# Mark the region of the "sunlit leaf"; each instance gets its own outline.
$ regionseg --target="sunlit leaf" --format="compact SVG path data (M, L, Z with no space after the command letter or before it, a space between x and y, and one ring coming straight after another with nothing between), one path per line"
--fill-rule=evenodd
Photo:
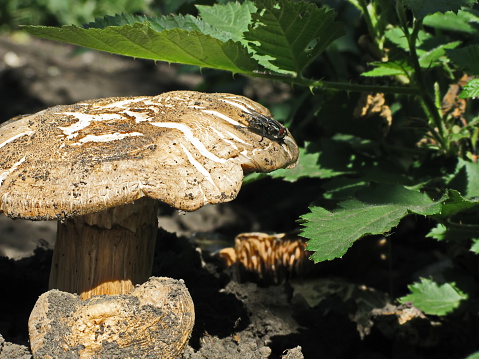
M370 65L375 67L372 70L362 73L361 76L368 77L395 76L398 75L402 75L407 76L412 69L408 65L404 63L388 62L374 62L369 64Z
M398 185L381 185L368 188L358 193L355 199L341 202L338 209L332 212L320 207L311 207L309 213L302 216L303 224L302 236L309 239L307 250L315 252L311 258L316 262L337 258L342 256L355 241L366 235L372 235L385 233L395 227L403 217L410 213L430 215L440 212L441 205L434 202L425 195L415 191L410 190Z
M247 40L251 42L250 46L255 52L255 56L263 66L273 71L295 75L301 74L305 67L321 53L336 39L344 34L343 25L334 21L334 12L326 7L319 7L315 4L302 1L297 2L284 0L277 1L269 0L259 0L254 3L261 10L253 15L253 23L245 35Z
M430 14L435 14L433 13L439 12L443 13L449 11L457 12L462 6L471 6L477 1L473 0L404 0L405 5L412 10L416 18L421 19Z
M479 97L479 79L471 79L466 85L460 95L460 98L474 98Z
M247 31L252 19L251 14L256 12L257 10L256 6L250 1L246 1L241 4L237 2L229 2L224 5L216 4L212 6L200 5L195 5L198 9L200 17L209 24L229 35L229 38L234 41L242 41L244 38L243 34Z
M24 28L31 34L48 39L67 42L78 45L112 53L160 61L173 62L225 70L237 73L252 73L258 66L256 61L250 57L246 48L238 42L229 41L225 42L195 30L191 31L177 28L160 31L155 30L149 22L144 22L131 25L111 26L102 29L94 28L82 28L74 26L64 26L60 28L37 26L29 26ZM160 26L162 22L158 21L155 26ZM192 25L186 19L187 26Z
M427 314L434 315L445 315L451 312L460 305L461 301L467 299L467 295L462 292L449 283L447 283L440 285L429 279L421 278L421 281L408 286L408 287L411 292L412 293L399 299L401 303L412 302L414 306L418 308Z

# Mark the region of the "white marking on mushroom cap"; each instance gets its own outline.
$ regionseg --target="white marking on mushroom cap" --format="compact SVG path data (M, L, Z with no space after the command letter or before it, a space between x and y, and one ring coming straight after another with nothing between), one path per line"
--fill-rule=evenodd
M23 158L14 164L13 165L13 166L6 170L0 173L0 185L2 185L6 177L19 167L26 159L25 155Z
M219 131L213 127L212 126L208 126L211 130L217 134L222 140L230 145L235 149L237 150L238 148L233 142L228 139L226 139L226 136Z
M138 98L133 98L131 99L114 102L110 104L102 106L100 107L105 108L110 108L114 107L123 108L127 108L128 106L129 105L133 103L149 99L146 97L136 97Z
M135 118L135 122L138 123L147 121L151 121L152 117L149 114L141 112L138 112L126 110L122 112L122 113Z
M138 132L125 133L121 133L115 132L115 133L99 135L88 135L82 138L77 142L72 144L74 146L78 146L84 144L82 143L91 142L109 142L114 141L121 140L127 137L143 136L143 134Z
M4 146L13 141L16 140L16 139L26 135L30 136L34 134L36 132L32 130L29 131L26 131L22 133L16 135L8 139L2 143L0 144L0 148L4 147Z
M247 107L250 108L254 109L254 107L250 106L250 104L248 100L247 102L247 98L240 96L233 95L231 96L224 96L224 99L228 99L236 103L242 104Z
M246 126L240 123L221 113L213 110L202 110L202 112L213 115L225 120L226 121L235 126L245 127L246 129Z
M241 143L249 146L253 146L253 144L247 142L238 137L232 133L228 131L226 133L232 138L237 141Z
M222 101L229 104L234 106L242 110L243 111L251 114L251 111L245 106L239 103L232 101L231 101L224 99L219 99Z
M69 139L76 137L79 133L75 133L89 126L91 122L96 121L106 121L124 118L119 114L98 114L92 115L83 113L75 112L61 112L55 114L59 114L70 115L76 117L79 121L69 126L63 127L59 126L59 127L67 137Z
M290 136L289 134L282 139L283 142L290 142L293 146L294 147L296 145L294 141ZM291 159L293 156L289 148L290 147L284 144L281 144L282 148L290 155Z
M240 154L247 158L249 160L251 160L251 158L252 157L248 156L249 151L248 150L244 150L240 152Z
M196 160L188 149L182 144L180 144L190 163L214 186L216 187L216 185L213 180L210 173L208 171L203 165Z
M184 138L188 141L199 151L201 155L215 162L224 163L228 160L219 157L209 151L199 139L194 136L192 131L187 125L179 123L171 122L150 122L150 124L159 127L169 128L173 128L183 132Z

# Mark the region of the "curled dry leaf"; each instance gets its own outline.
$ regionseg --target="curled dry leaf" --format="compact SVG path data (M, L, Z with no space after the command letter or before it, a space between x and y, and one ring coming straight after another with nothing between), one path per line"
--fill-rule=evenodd
M440 339L441 323L425 315L419 309L414 307L411 303L407 303L397 306L389 304L382 308L378 308L371 311L371 317L376 328L387 338L392 340L401 341L401 345L412 346L416 346L424 348L437 346Z
M384 121L384 125L383 132L385 136L387 134L392 123L392 113L390 107L386 104L386 100L383 93L378 93L374 95L365 93L362 93L360 98L354 110L354 117L357 118L365 117L368 118L377 115Z
M283 234L271 235L264 233L253 232L240 234L235 238L235 247L222 249L217 254L218 256L226 266L233 266L237 268L240 279L253 278L263 283L272 284L277 284L292 276L304 274L311 268L312 263L308 258L309 252L305 250L306 244L300 237Z
M444 96L441 102L441 108L443 117L444 116L450 115L453 119L460 120L461 124L465 126L467 125L467 121L465 120L464 115L467 105L467 100L459 98L460 93L464 87L473 77L466 74L464 74L458 82L450 85L447 92Z

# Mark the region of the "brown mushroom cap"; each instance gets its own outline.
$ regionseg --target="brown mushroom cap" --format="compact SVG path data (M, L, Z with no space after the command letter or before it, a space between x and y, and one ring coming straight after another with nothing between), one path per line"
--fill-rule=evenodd
M97 212L124 204L145 196L163 201L176 208L191 211L209 203L225 202L235 198L241 186L244 173L251 171L268 172L279 168L292 167L298 159L298 148L288 130L272 119L267 109L246 97L228 94L210 94L188 91L174 91L151 97L117 97L88 101L66 106L56 106L34 114L15 118L0 126L0 207L8 216L40 220L67 217Z

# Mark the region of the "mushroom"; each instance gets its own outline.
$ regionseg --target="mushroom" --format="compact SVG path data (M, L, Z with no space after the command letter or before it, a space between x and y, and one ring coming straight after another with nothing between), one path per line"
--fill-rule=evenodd
M131 350L131 357L138 357L141 351L154 353L163 358L177 357L191 334L194 318L193 304L183 283L178 281L176 291L182 295L171 295L171 282L167 286L167 295L159 289L166 279L152 278L147 290L135 286L148 280L151 272L157 228L156 199L179 209L191 212L206 204L216 204L234 199L240 189L244 174L252 171L267 172L280 168L290 168L297 163L298 148L288 130L272 118L266 108L247 98L231 94L211 94L189 91L174 91L151 97L117 97L86 101L68 106L56 106L34 114L13 118L0 126L0 209L9 217L36 220L59 220L49 285L52 290L42 295L35 306L29 321L31 344L35 358L48 357L48 348L59 347L54 357L61 358L76 353L80 358L113 357L121 350ZM126 331L117 314L133 296L137 306L151 312L153 306L162 313L151 316L155 324L166 309L164 297L182 297L180 302L170 305L181 312L172 314L186 330L172 339L159 338L165 345L159 345L151 334L151 328L137 329L124 341ZM72 294L77 292L84 303L78 302L60 319L57 308L61 302L73 302ZM69 335L54 335L53 325L68 328ZM84 326L73 333L72 325L84 322ZM75 338L78 333L87 333L88 339ZM122 321L133 326L134 316ZM137 299L149 291L149 298ZM80 306L88 309L80 313ZM111 297L96 297L105 294Z
M278 284L297 275L305 275L310 271L312 262L308 259L308 253L304 240L295 233L270 234L257 232L238 234L235 239L235 246L224 248L215 253L216 257L222 262L225 267L232 267L233 271L233 276L239 281L249 280L258 282L262 284Z

